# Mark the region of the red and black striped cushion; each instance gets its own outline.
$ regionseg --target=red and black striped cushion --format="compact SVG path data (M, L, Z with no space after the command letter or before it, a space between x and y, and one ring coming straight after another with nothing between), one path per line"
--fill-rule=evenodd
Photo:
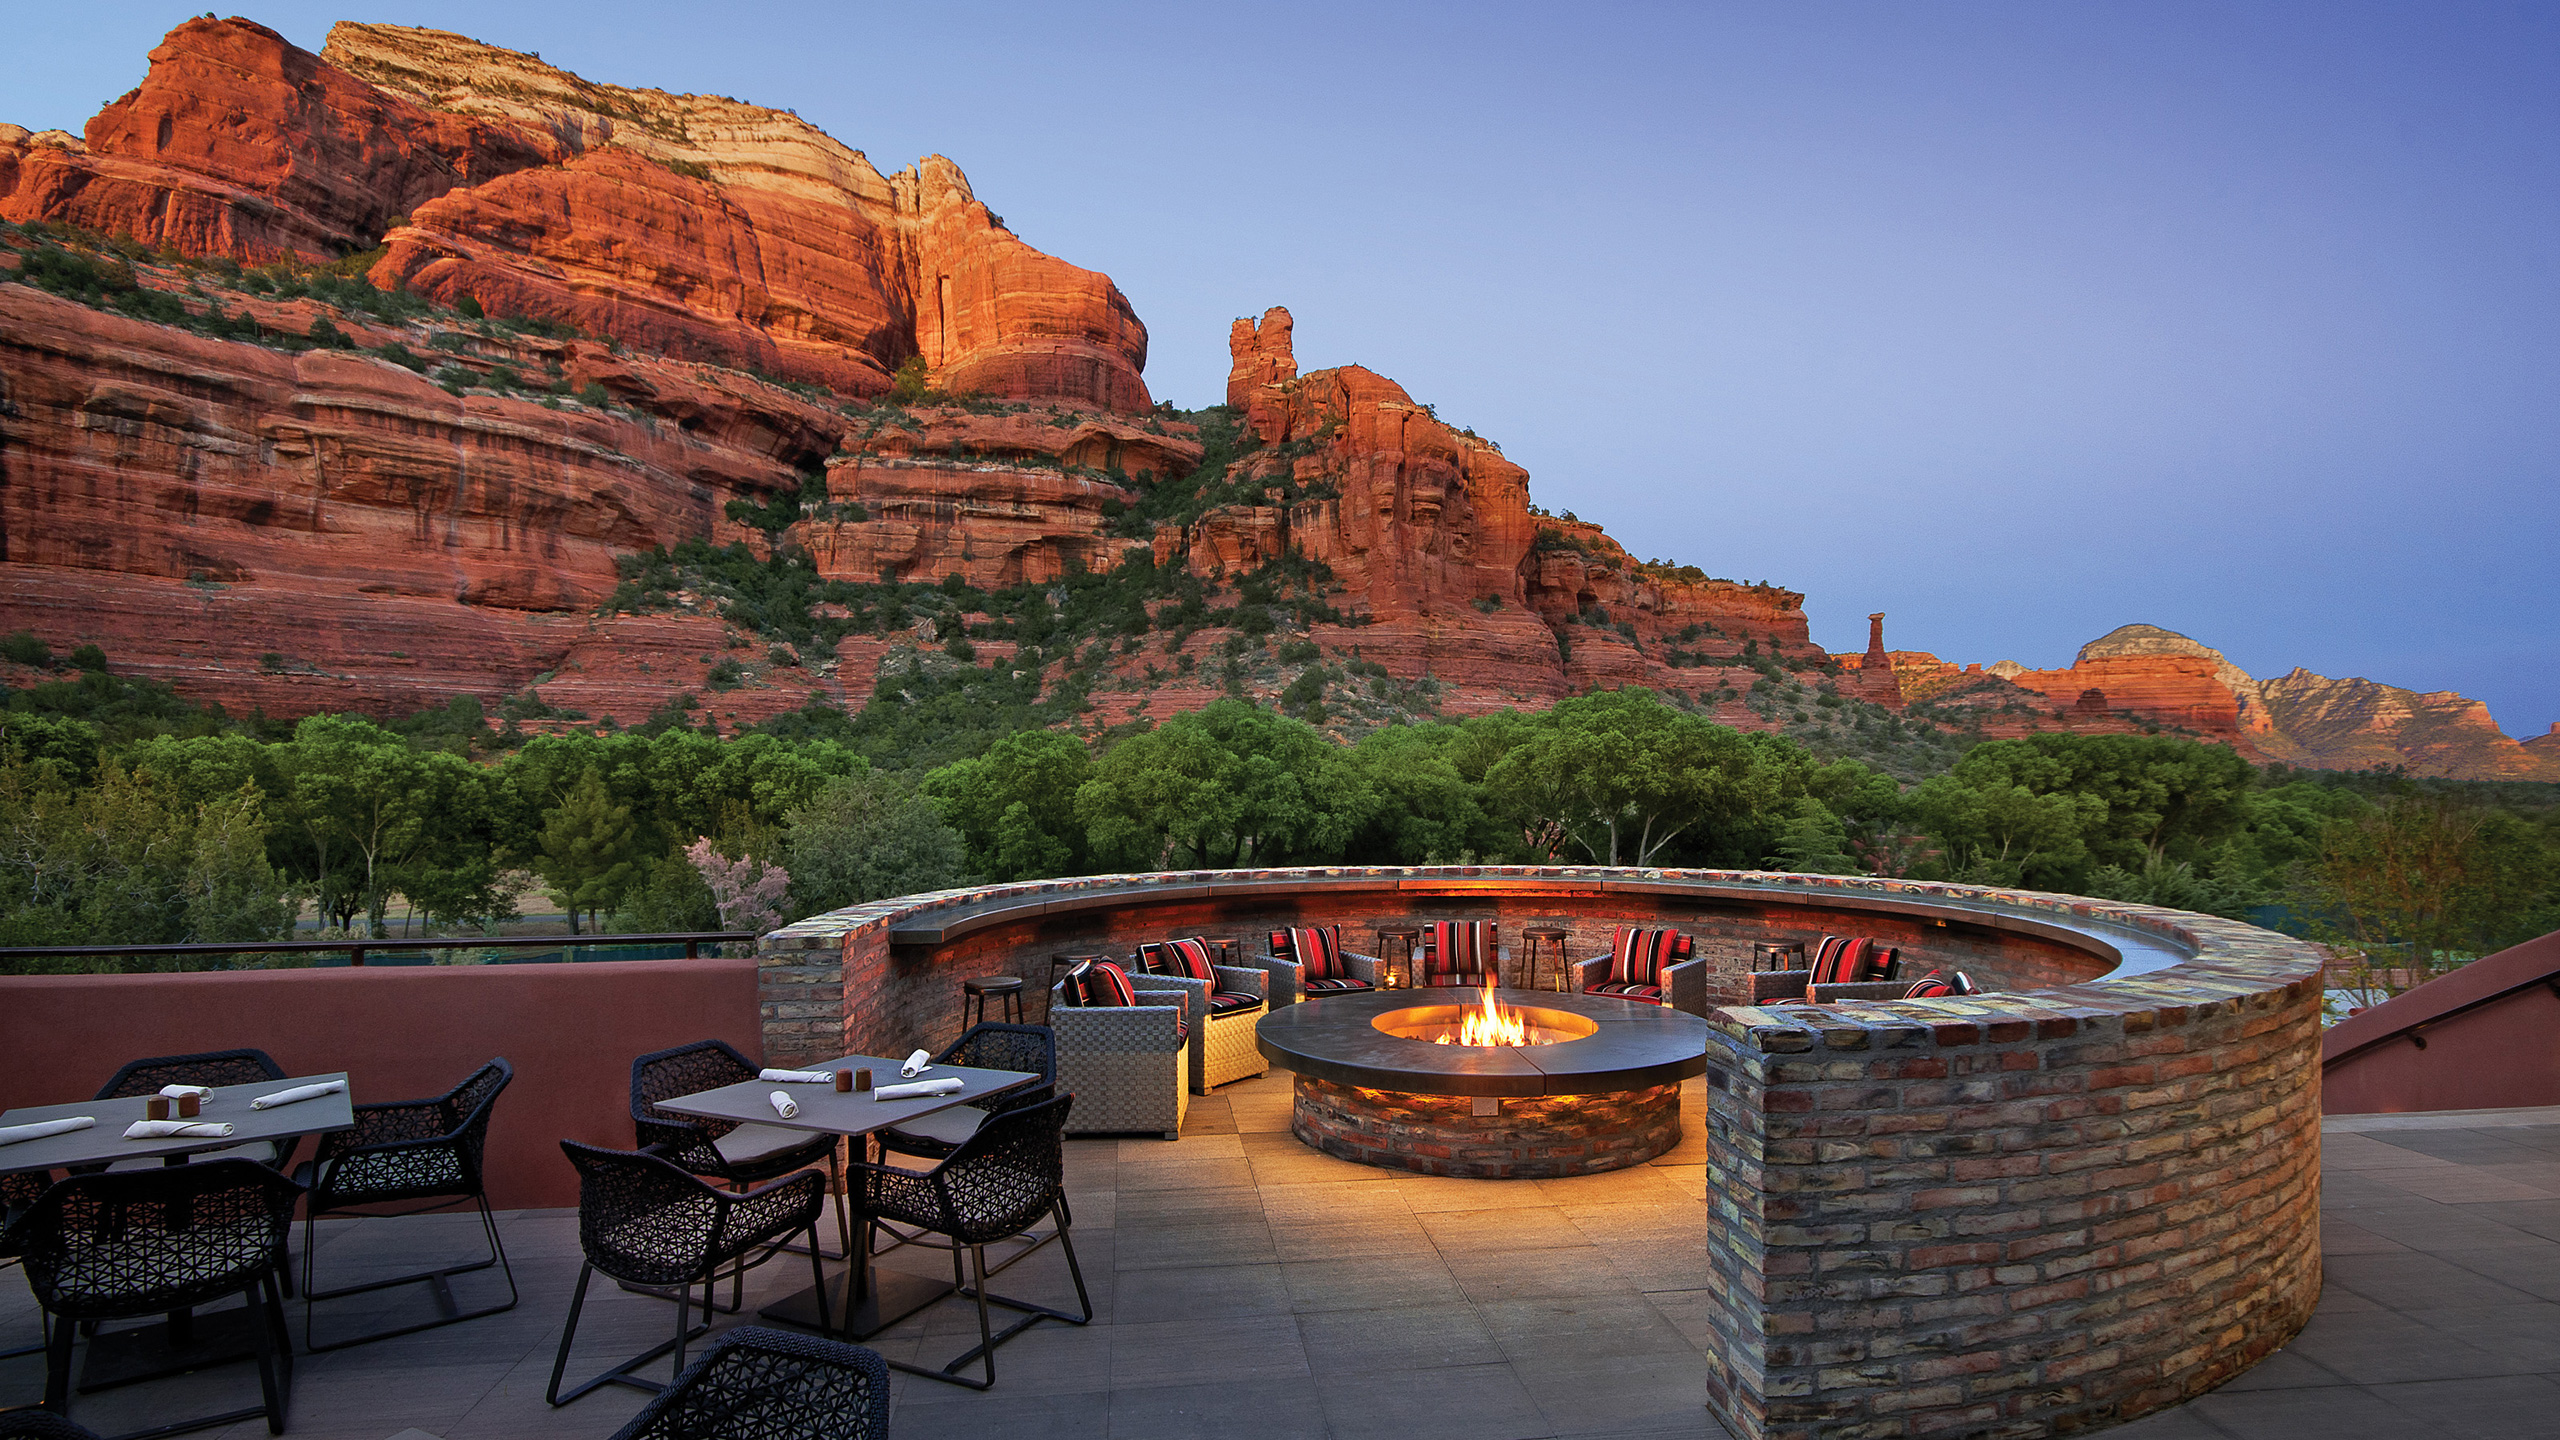
M1897 958L1895 950L1867 937L1825 936L1820 942L1810 967L1809 982L1813 985L1859 983L1889 978Z
M1658 1004L1668 1003L1659 985L1604 981L1588 986L1586 993L1613 995L1625 998L1649 1001Z
M1369 982L1355 977L1346 976L1304 980L1302 988L1306 991L1320 993L1369 990L1373 988Z
M1114 961L1094 961L1084 970L1081 1004L1088 1007L1133 1006L1137 1001L1136 993L1126 971Z
M1261 1002L1260 997L1244 992L1212 991L1208 997L1209 1003L1208 1008L1211 1015L1225 1014L1258 1006Z
M1913 982L1903 998L1931 998L1948 997L1975 993L1973 982L1962 972L1945 972L1931 970Z
M1420 985L1471 985L1479 983L1481 975L1491 969L1498 956L1498 933L1495 921L1434 921L1429 930Z
M1607 982L1614 986L1658 986L1661 967L1670 948L1670 939L1678 933L1665 930L1619 926L1614 931L1613 948ZM1624 993L1622 989L1613 989L1602 993Z
M1339 924L1319 927L1293 927L1284 932L1288 940L1287 958L1294 958L1301 966L1302 977L1309 980L1342 978L1349 974L1341 958L1340 928ZM1275 948L1275 956L1283 953Z
M1159 949L1160 961L1157 973L1216 984L1210 948L1204 937L1168 940Z

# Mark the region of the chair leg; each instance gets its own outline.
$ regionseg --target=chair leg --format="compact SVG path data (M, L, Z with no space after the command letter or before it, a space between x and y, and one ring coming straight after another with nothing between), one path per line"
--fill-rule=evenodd
M820 1333L832 1337L836 1334L836 1324L830 1316L827 1285L818 1251L817 1222L814 1217L810 1229L811 1239L810 1258L817 1301L819 1309ZM848 1263L861 1263L857 1260Z
M316 1215L306 1216L303 1297L305 1304L305 1348L312 1353L323 1353L505 1312L517 1306L520 1296L485 1190L475 1196L489 1257L478 1261L324 1291L316 1287ZM428 1284L440 1314L434 1319L339 1339L324 1345L316 1341L315 1310L318 1302L409 1284ZM460 1310L447 1283L450 1277L494 1267L501 1268L509 1290L508 1301L467 1311Z
M271 1272L262 1277L245 1299L251 1312L252 1328L267 1427L270 1435L282 1435L285 1429L288 1392L279 1378L275 1330L282 1318L281 1290L275 1275Z
M553 1407L564 1406L607 1384L620 1384L654 1394L665 1390L664 1383L646 1379L630 1373L674 1351L677 1371L682 1371L684 1344L706 1333L710 1325L691 1323L692 1279L679 1286L678 1328L674 1337L662 1342L563 1394L559 1388L586 1295L595 1269L591 1261L583 1266L573 1297L572 1308L564 1330L545 1401ZM705 1275L705 1283L716 1282L716 1275Z
M68 1320L56 1319L51 1325L48 1340L48 1364L46 1390L43 1407L56 1413L67 1415L70 1390L70 1369L73 1346L78 1327Z

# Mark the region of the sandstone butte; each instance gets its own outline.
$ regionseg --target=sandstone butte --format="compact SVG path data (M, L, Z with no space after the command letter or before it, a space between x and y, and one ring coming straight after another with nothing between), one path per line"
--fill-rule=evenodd
M1892 652L1891 661L1910 700L1936 711L1970 713L1991 736L2058 730L2129 733L2155 726L2229 744L2256 761L2343 770L2406 766L2413 774L2476 779L2560 780L2560 727L2521 743L2498 730L2485 704L2450 692L2419 693L2363 679L2333 679L2301 669L2265 681L2248 676L2218 651L2179 633L2132 623L2086 644L2066 669L2035 670L2007 662L1959 667L1924 652Z
M959 168L937 155L886 178L864 157L793 115L728 99L594 84L521 54L430 29L339 23L317 56L244 19L186 21L153 50L146 80L89 121L84 142L58 133L0 133L0 219L61 221L193 255L323 259L381 249L371 278L448 302L469 296L493 312L565 321L656 354L745 366L867 397L885 392L900 362L920 354L942 388L1016 399L1055 399L1119 412L1145 410L1146 329L1108 278L1037 252L1012 235L974 195Z
M1038 583L1145 548L1157 563L1226 578L1293 552L1331 567L1336 608L1370 623L1315 629L1323 648L1438 684L1445 712L1540 704L1602 685L1649 684L1733 724L1764 725L1739 699L1761 658L1818 663L1798 594L1639 561L1594 526L1544 515L1496 444L1442 423L1393 382L1355 365L1299 374L1285 309L1234 325L1228 398L1261 445L1238 466L1248 497L1133 540L1111 522L1149 480L1185 476L1204 453L1192 428L1149 411L1144 328L1111 282L1016 240L940 156L890 176L795 116L726 99L597 85L528 57L437 31L341 23L317 56L248 21L200 19L169 33L142 84L72 135L0 126L0 219L60 222L178 252L250 262L365 255L375 284L577 326L594 340L445 323L373 328L340 318L358 344L428 343L480 378L499 365L610 396L607 407L448 390L372 357L218 341L0 284L0 629L31 628L58 650L98 642L121 670L274 716L528 694L565 711L630 723L688 692L723 723L753 722L815 698L858 706L886 667L914 662L930 637L849 636L833 656L778 653L689 595L674 614L609 614L618 556L691 538L768 543L723 510L795 491L822 466L831 506L786 531L828 578ZM2473 701L2301 674L2256 683L2185 636L2127 626L2058 671L1953 666L1883 646L1880 617L1834 683L1859 699L1967 713L1989 734L2173 727L2274 759L2501 776L2560 772L2560 738L2507 742ZM750 372L878 397L901 361L922 356L936 387L1015 401L1015 406L912 407L892 425ZM1202 677L1141 675L1159 655L1116 658L1128 716L1161 717L1222 693ZM298 334L321 310L229 289L225 307ZM223 288L206 272L141 265L145 286ZM705 675L722 658L748 669L741 687L713 692ZM978 659L1005 665L1012 647L984 642Z

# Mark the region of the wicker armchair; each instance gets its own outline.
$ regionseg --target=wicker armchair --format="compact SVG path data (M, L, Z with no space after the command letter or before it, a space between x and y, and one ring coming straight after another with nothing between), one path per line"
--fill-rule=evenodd
M1618 926L1611 952L1572 963L1573 986L1583 994L1606 994L1667 1007L1702 1016L1716 1006L1716 977L1706 957L1696 955L1693 939L1681 931Z
M1179 987L1166 986L1159 976L1130 976L1141 1004L1094 1006L1082 1004L1080 966L1051 987L1048 1020L1057 1040L1057 1089L1081 1097L1069 1133L1157 1132L1168 1140L1178 1139L1189 1099L1187 998Z
M655 1153L618 1151L562 1140L561 1147L580 1174L580 1244L585 1256L545 1396L557 1408L609 1383L657 1392L667 1387L630 1373L672 1351L676 1373L685 1369L685 1345L708 1327L691 1322L691 1287L700 1284L707 1318L714 1281L732 1265L741 1270L783 1253L786 1240L807 1231L822 1328L831 1328L823 1273L815 1247L828 1177L805 1170L744 1194L721 1190ZM597 1271L626 1284L669 1289L678 1306L674 1336L562 1394L560 1388L589 1284Z
M1042 1081L997 1095L976 1106L953 1106L877 1133L885 1150L933 1160L949 1155L990 1117L1043 1102L1052 1096L1058 1077L1057 1041L1052 1027L989 1022L975 1025L935 1058L936 1064L1036 1073Z
M840 1180L841 1138L777 1126L683 1116L656 1108L660 1101L756 1079L760 1069L727 1043L710 1039L637 1057L631 1067L631 1100L637 1147L656 1151L693 1174L713 1178L737 1190L811 1167L826 1167L832 1180ZM839 1213L839 1245L849 1246L850 1222ZM847 1248L825 1258L844 1258Z
M701 1356L618 1432L612 1440L886 1440L889 1409L887 1367L877 1352L842 1342L744 1325L722 1333Z
M295 1178L309 1187L303 1253L306 1349L318 1353L504 1312L515 1307L519 1297L485 1190L483 1160L494 1104L513 1079L512 1066L496 1057L444 1095L421 1100L356 1106L353 1129L323 1135L314 1160L299 1168ZM467 1203L477 1206L488 1253L485 1259L327 1290L317 1289L315 1227L320 1216L396 1204L395 1217L425 1213ZM314 1327L316 1303L408 1284L429 1284L440 1314L438 1318L318 1343ZM451 1276L484 1270L495 1264L503 1270L509 1293L507 1301L466 1311L456 1306L447 1283Z
M995 1348L1046 1318L1081 1326L1094 1314L1074 1250L1062 1184L1062 1135L1077 1096L1069 1094L992 1118L952 1154L926 1173L858 1161L849 1168L850 1191L863 1218L863 1247L868 1251L870 1227L886 1220L945 1237L944 1243L909 1241L951 1251L955 1289L976 1301L980 1343L937 1370L891 1361L898 1370L982 1390L993 1386ZM985 1245L1023 1235L1044 1216L1054 1220L1053 1232L1030 1247L1034 1250L1054 1239L1062 1246L1082 1310L1081 1315L989 1293ZM997 1333L991 1328L990 1304L1022 1312L1025 1317ZM982 1379L956 1373L974 1359L983 1365ZM970 1274L962 1276L962 1252L971 1256ZM1032 1252L1025 1249L1007 1260L1002 1270Z
M71 1391L71 1363L76 1334L97 1322L168 1313L239 1295L253 1312L252 1331L264 1404L168 1427L173 1430L214 1427L263 1415L271 1435L284 1433L291 1368L290 1347L275 1262L303 1187L264 1164L236 1159L72 1176L49 1188L0 1237L0 1247L21 1255L29 1286L50 1319L45 1408L66 1414Z
M1267 1003L1273 1009L1334 993L1371 991L1383 987L1388 963L1380 958L1347 951L1340 946L1340 926L1280 928L1269 932L1269 953L1252 957L1248 962L1265 970L1269 978ZM1299 932L1318 928L1331 953L1330 961L1319 955L1311 966L1302 941L1314 939Z
M1269 972L1258 966L1222 966L1211 963L1207 944L1200 940L1179 940L1141 947L1141 957L1151 978L1184 991L1187 1015L1198 1018L1189 1027L1190 1074L1193 1092L1204 1095L1217 1086L1263 1074L1270 1068L1255 1043L1255 1025L1268 1010Z

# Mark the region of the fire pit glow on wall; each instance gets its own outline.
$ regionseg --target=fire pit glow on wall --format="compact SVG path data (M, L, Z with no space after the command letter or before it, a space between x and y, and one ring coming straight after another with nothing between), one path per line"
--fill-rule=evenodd
M1292 1130L1302 1142L1344 1159L1427 1174L1479 1178L1551 1178L1624 1168L1652 1159L1677 1143L1680 1080L1704 1072L1708 1023L1695 1016L1613 996L1453 990L1449 1002L1420 1004L1412 990L1333 995L1282 1008L1259 1021L1256 1040L1264 1055L1296 1073Z

